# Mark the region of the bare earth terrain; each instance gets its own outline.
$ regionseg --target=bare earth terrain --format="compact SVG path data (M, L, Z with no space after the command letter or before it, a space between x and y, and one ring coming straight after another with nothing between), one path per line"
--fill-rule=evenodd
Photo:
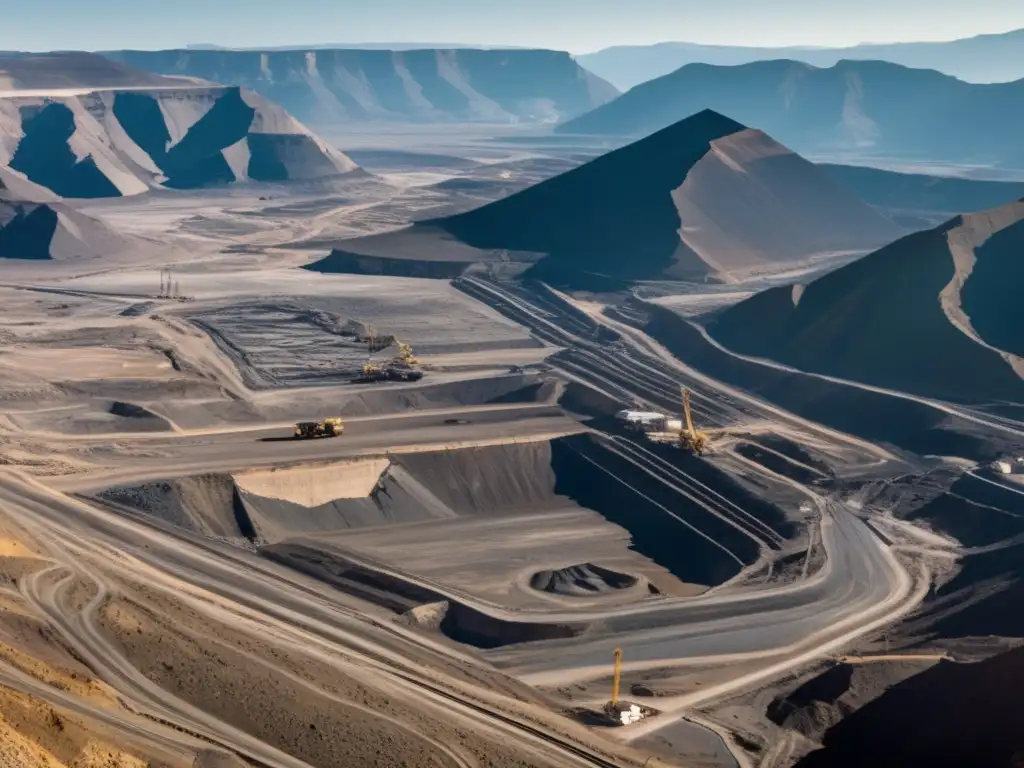
M774 347L730 346L758 290L800 274L820 271L809 255L866 248L902 230L776 144L732 123L691 158L697 171L664 187L695 229L668 233L703 264L699 283L658 277L613 293L567 292L504 272L500 255L465 272L419 277L309 270L341 243L491 202L582 162L591 152L425 134L396 152L392 136L347 155L324 149L337 176L261 181L236 173L230 186L176 190L161 182L125 195L53 203L117 236L119 247L28 260L0 253L0 688L0 764L16 766L405 766L484 767L821 765L859 739L855 725L885 716L909 685L944 696L969 686L970 663L997 665L1024 633L1013 607L1020 594L1024 508L1018 356L999 353L1013 334L983 311L973 313L986 360L1000 365L1001 389L967 398L802 360L797 341L757 320ZM846 226L843 248L829 248L827 226L778 242L783 213L747 223L742 243L727 226L737 212L711 204L742 196L755 175L759 199L791 212L797 196L827 189L821 209ZM625 428L614 414L627 407L680 416L682 385L692 392L693 416L712 448L700 456ZM606 717L616 647L622 650L622 699L645 708L643 720L615 728ZM965 254L946 271L961 280L942 320L973 304L972 278L993 279ZM421 380L366 382L363 364L389 364L410 344ZM339 416L345 433L330 439L294 440L294 423ZM778 166L806 174L813 191L774 187ZM849 319L834 312L825 345L835 347ZM759 294L804 310L792 287ZM575 259L589 239L576 238L561 256ZM853 284L849 293L870 304L869 290ZM547 218L545 237L567 243Z

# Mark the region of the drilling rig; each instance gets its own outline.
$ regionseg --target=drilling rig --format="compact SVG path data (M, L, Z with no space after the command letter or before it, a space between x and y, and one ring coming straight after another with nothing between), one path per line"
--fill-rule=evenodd
M622 653L621 648L616 648L613 655L614 661L613 686L612 695L610 702L612 708L618 707L619 699L621 675Z
M706 434L695 429L693 424L690 401L690 391L684 387L681 387L683 407L683 424L679 434L679 447L699 455L705 454L709 446L709 440Z
M611 722L617 725L629 725L656 713L654 709L633 703L620 701L621 670L623 653L621 648L615 648L613 654L613 681L612 696L609 702L605 705L604 712Z

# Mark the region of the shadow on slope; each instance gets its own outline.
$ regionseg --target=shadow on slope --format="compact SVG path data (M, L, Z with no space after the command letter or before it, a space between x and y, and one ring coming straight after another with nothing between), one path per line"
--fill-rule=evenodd
M795 368L958 403L983 406L999 403L1024 404L1024 382L1000 353L979 343L958 326L975 319L988 336L1019 350L1024 332L1024 312L1017 297L1024 291L1024 274L1018 254L1024 233L1024 203L1017 203L992 212L957 218L936 229L911 235L804 286L771 288L725 311L708 326L713 337L737 353L775 360ZM966 259L977 258L972 270ZM961 309L970 319L956 317Z
M924 404L743 359L720 349L703 336L698 327L666 308L652 304L646 306L651 315L645 331L694 368L719 380L750 392L795 414L838 430L916 453L958 456L980 461L992 461L1013 448L1017 442L1010 437L991 432L973 423L951 416Z
M246 137L256 111L243 101L239 88L233 88L226 91L177 143L172 144L171 137L159 103L151 94L117 93L113 107L114 114L130 137L148 154L167 177L166 186L183 189L200 187L214 183L229 183L237 179L222 151Z
M58 216L54 209L46 205L22 205L0 202L0 258L13 259L44 260L52 259L50 245L58 225Z
M1024 757L1024 708L1014 705L1024 682L1024 649L1017 649L978 663L960 664L943 661L927 670L900 683L829 730L824 739L824 748L808 755L797 764L798 768L838 768L926 766L930 768L1004 768L1018 764Z
M6 201L0 198L0 259L13 259L45 261L105 256L124 251L134 242L110 230L104 222L86 216L59 203L44 204Z
M898 236L901 230L814 166L758 131L753 131L715 112L704 111L646 138L467 213L421 221L403 230L341 242L329 257L307 267L318 271L367 272L452 277L478 262L510 262L522 266L533 263L526 275L564 286L611 290L631 281L661 277L728 280L748 271L767 271L833 252L871 249Z
M24 106L20 108L24 135L19 142L10 162L10 167L22 173L33 181L66 198L120 197L121 192L99 169L92 157L78 158L68 143L76 130L75 115L65 104L55 102L41 106Z

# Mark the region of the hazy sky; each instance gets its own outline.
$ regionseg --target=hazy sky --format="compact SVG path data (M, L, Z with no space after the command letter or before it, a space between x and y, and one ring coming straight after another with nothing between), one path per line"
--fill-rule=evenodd
M837 46L869 42L949 39L1024 27L1024 0L0 0L0 50L168 48L199 42L241 47L357 42L437 42L548 47L582 53L617 44L644 44L670 40L725 44L775 46L801 44Z

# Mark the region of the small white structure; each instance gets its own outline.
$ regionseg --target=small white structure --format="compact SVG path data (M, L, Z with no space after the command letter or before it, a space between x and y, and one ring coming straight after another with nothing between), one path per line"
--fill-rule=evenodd
M644 717L641 708L637 705L633 704L628 710L622 710L620 713L620 720L623 725L628 725L638 721Z
M993 465L993 469L1005 475L1009 475L1013 473L1014 466L1008 461L996 461Z
M616 413L616 419L622 422L628 427L638 430L647 432L656 431L665 431L668 418L666 415L659 412L631 410L623 410Z

